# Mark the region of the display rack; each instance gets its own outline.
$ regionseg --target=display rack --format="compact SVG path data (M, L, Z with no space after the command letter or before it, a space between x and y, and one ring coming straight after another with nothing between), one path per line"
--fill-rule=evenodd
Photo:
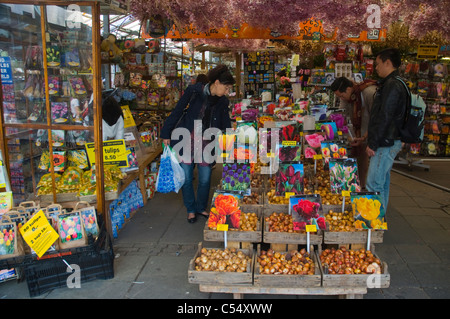
M84 150L84 142L93 142L96 149L102 149L102 127L100 53L100 3L90 1L81 2L71 1L34 1L32 5L25 1L12 1L0 5L2 20L2 27L12 36L0 38L0 48L5 56L9 58L11 79L7 82L2 76L2 93L3 107L1 111L1 145L9 175L14 181L15 205L28 200L39 200L38 184L43 175L51 174L51 184L48 193L55 204L59 200L56 175L68 166L60 167L54 159L60 152L66 154L71 151ZM95 175L98 213L104 215L107 224L110 217L105 212L103 161L101 152L96 152ZM40 166L43 153L48 153L48 166ZM75 99L84 112L75 115Z

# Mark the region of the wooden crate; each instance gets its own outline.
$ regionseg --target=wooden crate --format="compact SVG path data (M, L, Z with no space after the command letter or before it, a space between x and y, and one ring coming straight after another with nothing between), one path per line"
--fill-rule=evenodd
M357 231L343 232L338 232L324 231L324 244L350 244L367 243L368 235L368 230L358 230ZM371 243L383 243L384 230L371 230Z
M342 205L322 205L322 208L325 215L331 210L332 210L335 212L342 212ZM347 204L344 206L344 210L351 211L352 211L352 207L351 204Z
M241 213L256 213L258 217L257 230L255 231L245 231L233 230L227 231L227 242L237 242L258 243L262 241L262 229L263 225L262 218L262 207L258 205L246 205L241 207ZM208 226L208 222L206 222L203 233L204 233L204 241L215 241L224 242L224 231L211 230Z
M264 198L264 212L270 211L268 212L288 211L288 204L273 204L269 203L267 195L265 193Z
M252 206L257 205L261 207L263 207L264 203L264 193L261 189L257 188L252 188L251 191L252 194L255 194L255 192L258 196L258 203L254 204L244 204L243 200L240 206Z
M254 287L277 287L288 288L311 287L321 287L322 276L317 257L312 246L311 245L310 251L310 255L314 262L315 275L302 275L274 274L260 274L260 265L257 261L257 258L260 254L261 247L258 245L257 253L255 257L254 274ZM279 253L286 254L286 251L278 251Z
M273 244L307 244L307 233L305 232L296 233L280 232L270 232L268 223L264 221L263 242ZM315 245L322 244L323 238L323 231L319 229L317 233L310 233L310 244ZM288 214L288 209L287 205L277 205L285 207L278 209L280 210L273 211L264 209L264 218L270 216L273 212L282 213Z
M190 261L188 271L188 279L189 283L197 284L214 285L244 285L253 284L253 279L254 257L253 249L247 250L242 249L241 251L252 259L247 266L247 272L229 272L207 271L199 271L195 270L195 259L201 255L201 249L203 248L203 244L200 242L198 246L198 249L193 259ZM209 249L214 249L212 248L206 248Z
M388 267L386 262L381 261L381 274L353 274L349 275L341 274L328 274L320 262L320 258L321 248L317 253L317 259L319 262L319 266L322 273L322 287L354 287L377 288L388 288L390 284L390 275L388 271ZM375 252L375 246L371 245L371 250L375 257L379 259L379 256Z

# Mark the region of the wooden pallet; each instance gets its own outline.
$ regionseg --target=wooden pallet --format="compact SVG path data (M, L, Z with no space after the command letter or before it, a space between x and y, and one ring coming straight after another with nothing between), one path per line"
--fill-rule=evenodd
M243 299L244 294L260 294L283 295L335 295L345 299L362 299L363 295L367 293L367 288L363 287L288 287L266 287L254 285L243 285L239 286L231 285L216 285L202 284L198 286L201 292L218 293L228 293L233 294L233 299Z

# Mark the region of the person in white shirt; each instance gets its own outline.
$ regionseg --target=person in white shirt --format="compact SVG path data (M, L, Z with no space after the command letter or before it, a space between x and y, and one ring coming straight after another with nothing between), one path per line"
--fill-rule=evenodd
M119 104L113 96L114 95L110 95L104 99L102 105L102 123L103 127L102 129L103 137L103 141L110 140L116 140L124 138L124 118L123 114L122 109Z

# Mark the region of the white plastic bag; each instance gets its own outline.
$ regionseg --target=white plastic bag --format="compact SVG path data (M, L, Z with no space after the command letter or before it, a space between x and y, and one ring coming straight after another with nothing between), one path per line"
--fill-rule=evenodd
M183 185L185 180L185 176L183 168L180 165L173 151L170 147L165 147L160 159L160 165L156 182L156 191L162 193L178 192Z

